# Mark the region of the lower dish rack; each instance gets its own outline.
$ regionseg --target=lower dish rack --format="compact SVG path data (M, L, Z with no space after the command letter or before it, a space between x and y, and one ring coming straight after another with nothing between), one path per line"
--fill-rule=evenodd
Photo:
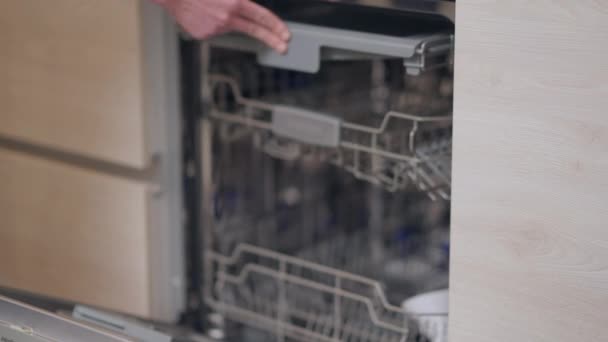
M422 341L445 333L448 329L442 324L437 324L434 316L447 316L443 314L407 314L403 309L388 302L381 284L368 278L250 245L242 244L237 247L232 255L228 256L213 253L209 256L218 268L217 279L213 290L216 297L208 303L218 312L229 317L271 332L280 341ZM420 333L415 322L426 322Z
M367 278L254 246L243 244L237 247L232 255L227 257L216 254L210 257L217 263L218 271L215 290L219 300L213 305L218 311L234 317L240 317L250 323L254 322L267 329L271 329L280 340L285 337L303 341L345 341L353 339L375 341L404 341L410 331L409 319L401 308L392 305L387 302L380 284Z
M363 225L350 231L335 223L323 209L329 205L318 196L316 189L309 189L312 198L301 198L300 203L282 212L273 212L265 216L254 215L236 219L233 212L217 214L216 235L212 238L216 249L205 252L206 265L212 270L207 280L214 279L207 284L207 303L218 313L230 320L267 331L270 337L259 338L251 341L421 341L425 342L446 341L432 337L445 335L446 314L408 314L399 304L408 296L399 294L394 299L386 296L387 291L395 294L395 285L388 285L387 278L413 274L417 282L422 280L420 257L410 256L403 240L392 239L390 244L383 243L387 236L395 236L394 228L386 233L371 231ZM447 287L447 273L435 264L423 267L426 273L425 282L430 289ZM411 279L392 281L398 288L405 287ZM375 242L382 244L380 257L370 246ZM225 201L234 201L234 194L224 193ZM409 288L406 293L418 293L425 288ZM410 245L423 246L424 242L410 239ZM411 262L403 267L394 267L404 260ZM362 198L356 197L351 202L361 202ZM224 210L229 211L232 205L226 204Z

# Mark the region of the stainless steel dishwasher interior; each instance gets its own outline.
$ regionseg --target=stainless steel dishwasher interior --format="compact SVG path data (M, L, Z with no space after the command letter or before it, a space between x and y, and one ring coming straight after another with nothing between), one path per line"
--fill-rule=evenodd
M308 73L260 65L255 49L234 50L228 45L204 43L203 48L203 96L206 110L202 125L202 145L204 296L210 311L208 319L216 338L236 341L446 341L446 312L412 313L403 309L403 302L412 296L429 291L448 288L448 273L451 142L452 71L449 53L433 65L425 64L420 73L408 73L403 58L357 53L322 53L319 72Z

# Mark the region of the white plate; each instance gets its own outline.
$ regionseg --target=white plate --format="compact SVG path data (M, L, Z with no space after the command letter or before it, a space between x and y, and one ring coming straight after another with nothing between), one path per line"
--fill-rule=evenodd
M448 316L448 289L421 294L410 298L403 302L402 307L405 312L417 323L420 335L424 337L425 341L434 342L447 342Z
M421 294L408 299L403 302L402 307L406 312L414 314L448 314L449 298L447 289L435 291Z

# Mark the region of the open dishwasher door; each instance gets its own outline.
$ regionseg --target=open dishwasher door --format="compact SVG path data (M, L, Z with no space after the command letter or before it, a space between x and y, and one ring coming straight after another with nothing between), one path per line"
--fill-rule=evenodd
M0 340L4 342L53 342L57 341L66 342L135 342L136 340L127 337L123 335L72 320L5 297L0 296Z

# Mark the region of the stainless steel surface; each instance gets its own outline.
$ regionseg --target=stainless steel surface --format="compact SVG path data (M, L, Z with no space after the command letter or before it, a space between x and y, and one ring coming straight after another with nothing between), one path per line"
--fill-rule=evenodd
M128 317L109 313L83 306L77 304L72 313L72 317L76 320L99 326L111 331L114 331L138 340L148 342L171 342L173 337L155 330L153 326L144 323Z
M116 332L133 339L137 341L146 342L212 342L212 340L191 330L191 327L171 324L166 324L144 320L138 318L78 305L70 312L66 312L64 317L72 318L80 322L86 323L94 327L97 327Z
M100 329L97 329L40 309L16 301L5 297L0 296L0 336L3 341L26 342L42 341L55 342L79 342L83 341L98 342L135 342L132 339Z

